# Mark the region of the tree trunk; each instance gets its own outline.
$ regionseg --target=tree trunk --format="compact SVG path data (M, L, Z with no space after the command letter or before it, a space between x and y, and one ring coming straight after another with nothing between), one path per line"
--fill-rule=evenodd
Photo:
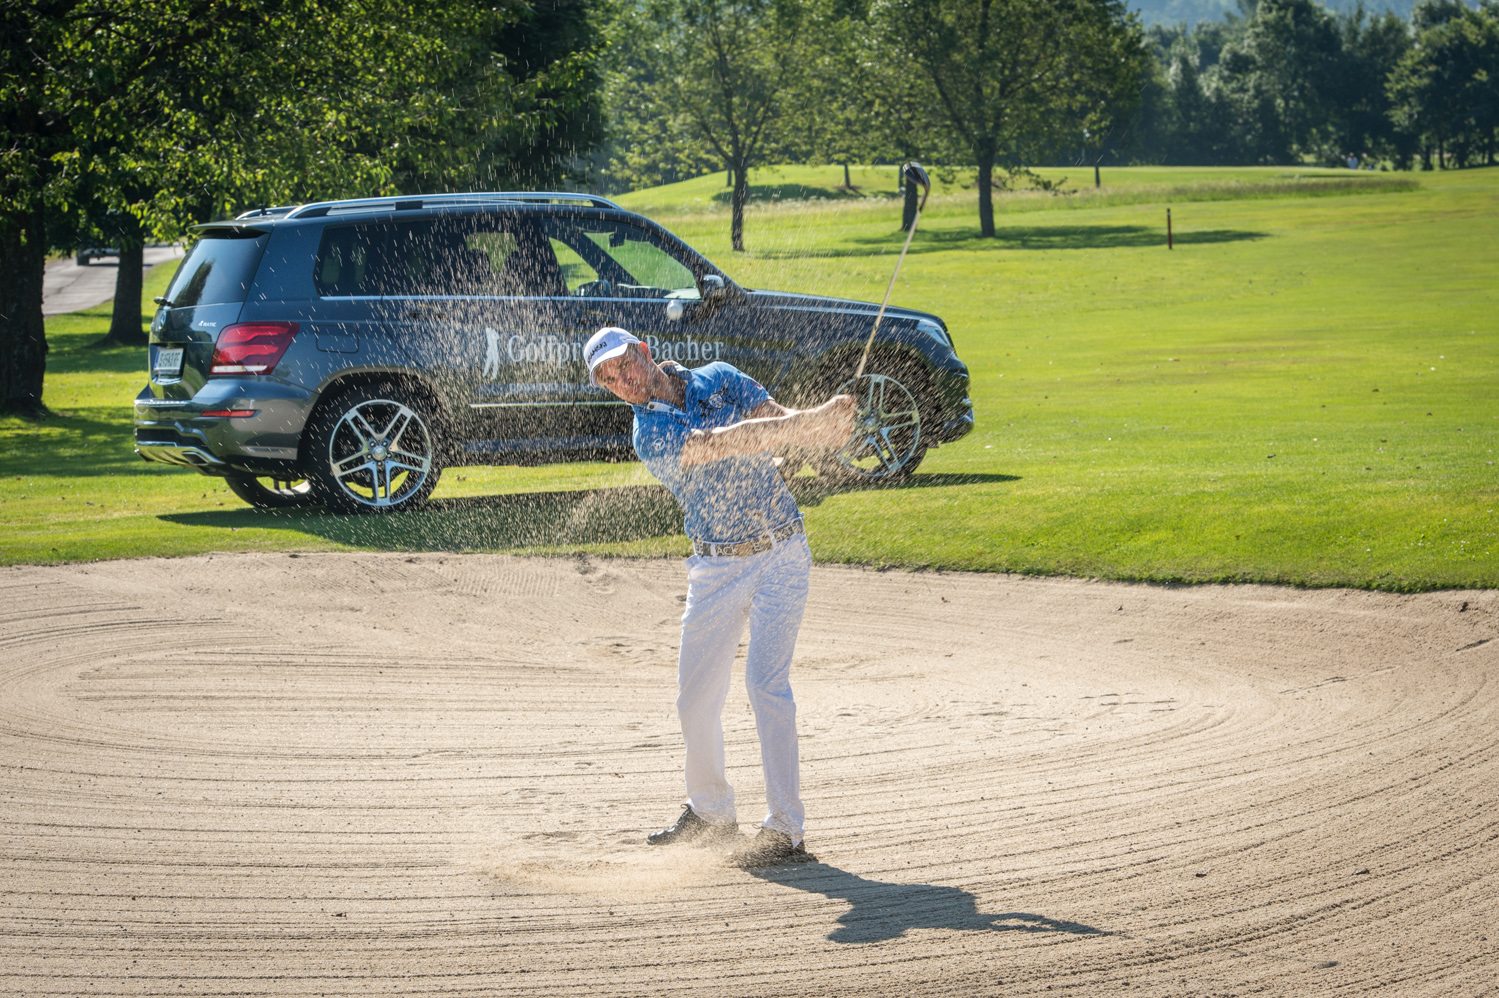
M732 164L728 164L726 167L726 187L733 187L733 182L734 170Z
M845 161L842 165L844 177L844 189L852 189L849 163Z
M1099 161L1095 161L1094 166L1095 189L1101 188L1101 177Z
M994 163L993 153L979 157L978 168L978 201L981 237L995 237L995 229L992 199L992 174Z
M747 169L745 164L741 163L734 168L734 180L732 197L731 234L732 251L744 252L743 230L744 224L744 210L747 199Z
M110 329L102 344L133 346L145 346L148 338L141 327L143 271L143 244L138 237L122 237Z
M30 210L12 211L0 216L0 413L35 418L48 413L42 402L47 347L42 309L43 274L45 267L44 222L42 208L39 204Z

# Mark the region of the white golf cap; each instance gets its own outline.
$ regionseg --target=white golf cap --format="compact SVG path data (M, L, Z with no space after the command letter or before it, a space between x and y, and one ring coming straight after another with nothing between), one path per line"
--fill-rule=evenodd
M637 337L621 327L612 326L599 329L588 341L584 347L583 356L588 368L590 384L598 385L594 377L594 373L599 364L623 354L630 345L642 342Z

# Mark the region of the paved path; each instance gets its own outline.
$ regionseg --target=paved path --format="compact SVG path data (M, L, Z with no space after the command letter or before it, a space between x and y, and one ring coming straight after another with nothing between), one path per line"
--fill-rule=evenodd
M43 311L45 315L61 314L85 309L109 300L113 298L119 262L117 258L107 258L87 266L79 266L73 258L49 263L45 270L43 294L44 298ZM144 262L148 269L155 264L175 259L183 255L183 248L179 246L147 247L144 252Z

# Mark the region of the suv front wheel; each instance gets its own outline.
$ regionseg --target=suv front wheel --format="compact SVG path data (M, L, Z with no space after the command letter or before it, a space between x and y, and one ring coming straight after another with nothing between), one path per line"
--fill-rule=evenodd
M311 423L306 454L306 470L316 496L331 509L346 512L395 512L417 507L428 497L440 478L434 413L428 401L400 386L380 384L355 388L341 394L320 406Z
M838 453L821 458L815 465L820 473L843 485L868 486L892 485L905 481L922 461L929 445L923 431L919 401L924 387L921 375L908 367L896 367L888 373L867 373L856 380L851 378L836 388L836 393L853 395L858 404L854 435Z

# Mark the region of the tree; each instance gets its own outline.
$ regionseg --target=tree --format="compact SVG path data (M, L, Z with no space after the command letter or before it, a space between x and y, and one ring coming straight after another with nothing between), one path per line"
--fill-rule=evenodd
M70 165L79 159L77 132L83 128L102 135L130 118L119 95L136 75L150 72L168 57L166 50L134 44L125 28L142 13L86 0L54 0L44 3L0 3L0 28L8 42L0 51L0 177L0 413L33 417L43 413L42 392L47 348L41 310L42 277L47 243L47 202ZM206 15L206 1L195 13Z
M851 4L831 4L824 0L805 5L803 13L816 42L805 47L800 67L788 82L783 104L795 110L785 116L779 146L791 161L835 163L843 165L845 186L851 186L850 163L875 161L885 153L880 115L874 106L884 104L886 81L879 72L880 61L872 56L873 45L864 15Z
M1402 57L1388 79L1391 119L1400 127L1418 137L1426 167L1433 165L1433 146L1436 165L1466 166L1481 152L1487 162L1494 162L1495 131L1499 126L1499 5L1489 0L1476 9L1448 0L1429 0L1417 6L1412 20L1417 32L1412 48Z
M749 168L760 163L780 121L781 100L798 62L802 46L799 5L792 0L684 0L672 6L662 34L676 49L674 63L664 75L674 105L732 173L731 242L734 251L744 251L743 230Z
M122 253L110 340L139 343L139 270L125 254L139 249L144 237L179 238L193 206L170 198L215 132L231 128L254 143L256 150L231 149L219 153L257 166L255 173L219 192L229 204L243 198L262 203L375 192L545 186L555 183L599 135L596 21L586 0L546 0L489 7L467 2L428 3L412 11L408 3L368 0L357 18L344 16L316 1L282 6L289 23L321 23L322 44L266 61L266 42L253 41L228 75L200 61L191 73L156 80L163 115L178 120L169 146L138 130L131 137L142 153L130 163L115 163L108 202L95 198L90 203L108 210ZM257 56L278 69L279 79L259 79L246 101L242 63ZM333 160L318 152L341 147L350 154ZM265 97L280 91L284 94L268 114ZM184 135L195 136L182 157ZM184 106L197 112L182 122Z
M793 109L783 132L782 151L794 160L843 164L846 187L849 183L850 162L897 164L926 158L942 145L941 130L935 126L926 87L913 84L907 64L893 58L871 19L869 0L816 0L805 8L809 35L817 40L805 49L801 69L789 87L785 104ZM918 190L905 182L903 169L889 171L903 195L901 229L909 229L917 209Z
M804 4L795 0L626 0L610 29L615 69L608 74L606 103L611 119L611 156L607 169L611 185L636 186L667 182L726 167L731 188L731 241L734 251L744 250L743 229L749 170L783 149L783 112L789 85L804 64Z
M606 105L611 116L612 154L608 169L611 182L622 186L662 183L726 167L731 188L731 242L734 250L742 251L749 170L783 148L783 110L790 83L804 62L804 5L796 0L634 0L623 5L611 29L615 69L608 75Z
M1336 22L1315 0L1258 0L1238 36L1227 44L1210 86L1230 106L1242 162L1288 162L1318 149L1329 114L1328 97L1341 52Z
M882 32L897 56L913 67L928 87L935 110L946 125L952 140L977 167L980 232L987 237L995 234L992 195L996 165L1017 169L1065 130L1079 135L1084 120L1099 109L1133 100L1139 92L1143 40L1138 25L1119 0L881 0L876 9Z
M1166 144L1166 162L1174 164L1201 164L1215 161L1219 152L1218 121L1222 116L1220 105L1204 91L1195 55L1183 47L1174 53L1168 76L1170 114L1174 132Z
M1335 21L1316 0L1260 0L1246 31L1244 46L1254 65L1253 82L1270 106L1276 128L1269 141L1276 157L1285 160L1316 149L1323 123L1328 119L1333 70L1340 64L1340 42Z
M1391 13L1371 18L1360 8L1339 19L1341 58L1338 69L1329 84L1326 156L1335 161L1348 154L1379 158L1391 157L1398 163L1409 163L1411 151L1408 139L1397 130L1390 116L1391 103L1384 83L1411 46L1411 36L1408 24Z
M675 103L675 90L669 83L678 43L664 36L657 19L666 18L675 26L676 10L660 0L624 0L604 29L610 57L603 78L603 99L606 136L598 167L605 189L613 191L645 188L670 183L724 168L726 164L685 117L684 110Z
M46 231L102 226L131 249L144 239L180 236L191 219L223 215L233 206L385 192L405 183L422 187L469 186L500 174L524 183L555 175L596 132L594 47L584 0L484 3L479 0L365 0L353 5L330 0L66 0L21 4L6 0L0 10L5 36L25 40L0 53L0 117L8 139L0 158L0 411L39 415L46 347L41 317L41 276ZM117 288L115 338L139 338L139 286ZM139 271L122 259L121 280Z
M1076 106L1078 111L1076 125L1080 126L1084 160L1092 164L1095 187L1101 186L1100 165L1106 157L1116 156L1132 142L1138 130L1149 125L1148 118L1155 113L1161 87L1159 74L1144 46L1133 41L1121 45L1093 70L1078 76Z

